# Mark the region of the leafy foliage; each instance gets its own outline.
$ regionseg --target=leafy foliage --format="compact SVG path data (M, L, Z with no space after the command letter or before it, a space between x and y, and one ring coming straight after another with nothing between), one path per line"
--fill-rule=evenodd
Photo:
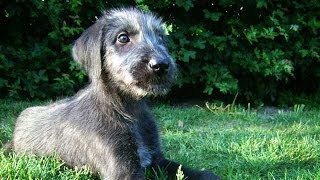
M234 95L238 92L242 99L251 100L257 103L264 101L275 102L283 92L290 91L309 93L319 92L319 83L306 83L319 80L319 55L320 49L319 32L320 22L319 18L320 12L316 10L320 5L318 1L267 1L263 0L249 1L233 1L225 0L216 2L192 1L192 8L187 9L176 1L176 6L169 7L169 18L174 27L170 37L170 48L180 67L181 75L179 81L180 86L190 83L197 84L201 82L204 86L203 92L209 95L219 91L223 94L230 94ZM159 4L159 12L165 8ZM179 7L181 12L176 12Z
M97 1L93 3L87 0L69 0L65 1L47 0L32 0L30 1L9 1L1 2L1 6L4 8L0 17L0 24L6 28L1 28L0 33L1 40L0 47L0 97L6 97L19 98L23 97L32 98L46 98L71 94L83 85L87 80L86 76L72 60L70 51L73 41L82 33L84 29L91 25L104 9L107 4L103 1Z
M101 10L122 5L133 5L147 11L153 11L164 17L167 23L168 45L179 67L178 87L183 88L187 85L201 85L200 91L194 94L204 93L208 95L224 94L233 96L238 92L240 98L260 102L265 100L274 102L285 92L305 93L314 94L320 91L320 84L316 83L320 77L320 41L319 37L320 19L319 2L314 0L302 1L268 1L264 0L246 1L232 1L228 0L214 1L175 0L155 1L138 0L134 2L122 0L115 2L98 0L93 3L87 0L69 0L65 1L45 0L33 0L29 1L10 1L3 3L4 10L1 15L0 23L6 28L1 28L0 57L0 91L2 97L21 97L44 98L71 94L87 81L85 74L79 70L73 62L69 53L72 42L79 36L82 31L95 21Z

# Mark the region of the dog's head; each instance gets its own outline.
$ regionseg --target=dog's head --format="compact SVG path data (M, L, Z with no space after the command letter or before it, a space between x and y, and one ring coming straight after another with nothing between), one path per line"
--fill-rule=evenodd
M115 86L123 93L140 98L145 96L152 95L156 96L166 94L175 78L176 65L172 60L165 45L165 38L162 20L149 13L145 13L133 8L127 8L125 9L116 9L105 12L103 16L97 20L97 22L87 29L75 43L73 49L73 58L85 68L89 75L91 81L96 81L101 80L102 76L106 75L108 80L107 85Z

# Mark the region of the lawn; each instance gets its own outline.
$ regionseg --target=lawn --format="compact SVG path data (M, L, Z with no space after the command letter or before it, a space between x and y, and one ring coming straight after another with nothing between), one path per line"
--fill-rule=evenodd
M249 109L245 110L241 108L226 108L210 106L206 107L192 106L173 106L158 104L153 106L153 110L158 120L164 147L167 157L193 168L210 170L225 179L320 179L320 113L316 110L305 110L301 108L296 108L292 111L276 111L271 114ZM12 154L5 154L1 148L0 153L0 179L95 179L87 169L71 169L65 166L54 157L46 158L38 158L30 156L19 156ZM0 145L5 142L11 137L15 119L22 110L27 107L40 104L45 104L45 102L27 102L0 100Z

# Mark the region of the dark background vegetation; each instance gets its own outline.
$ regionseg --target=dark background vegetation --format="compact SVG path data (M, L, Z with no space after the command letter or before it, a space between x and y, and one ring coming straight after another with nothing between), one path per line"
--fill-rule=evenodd
M179 67L179 76L178 81L171 95L177 98L221 98L225 100L233 99L238 92L238 99L244 102L282 104L306 103L311 102L316 103L320 102L320 42L319 34L320 24L320 2L316 0L297 1L281 0L274 1L266 0L237 1L231 0L137 0L133 1L125 0L110 1L100 0L93 1L89 0L0 0L0 98L35 99L44 99L70 95L87 83L87 77L72 60L70 49L74 40L89 26L93 23L103 10L121 6L136 6L144 10L155 12L165 19L169 33L168 44L171 52Z

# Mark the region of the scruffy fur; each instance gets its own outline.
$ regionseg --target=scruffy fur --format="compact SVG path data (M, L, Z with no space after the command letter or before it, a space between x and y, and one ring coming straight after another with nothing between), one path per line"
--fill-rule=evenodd
M31 107L23 111L17 120L13 137L13 150L18 153L30 153L38 155L50 155L55 154L69 165L73 167L87 166L94 172L100 174L101 178L110 180L145 179L145 169L151 167L164 169L168 174L169 178L174 179L179 164L165 159L159 141L159 137L155 121L145 101L148 96L156 96L166 94L175 78L176 67L169 54L165 45L162 21L151 13L145 13L133 8L112 9L105 13L75 41L72 51L73 57L88 73L90 81L89 85L72 97L46 106ZM183 168L184 174L190 179L214 179L219 178L208 171L197 171Z

